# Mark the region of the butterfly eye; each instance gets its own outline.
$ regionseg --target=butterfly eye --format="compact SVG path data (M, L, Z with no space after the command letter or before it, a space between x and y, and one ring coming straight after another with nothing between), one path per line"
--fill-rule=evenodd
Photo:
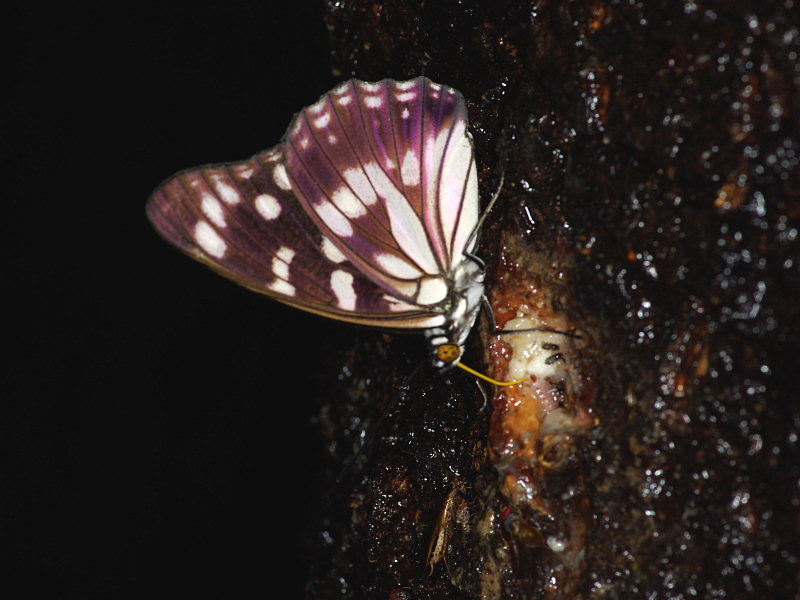
M442 344L437 347L436 352L437 358L441 361L447 364L451 363L459 358L461 354L460 348L454 344Z

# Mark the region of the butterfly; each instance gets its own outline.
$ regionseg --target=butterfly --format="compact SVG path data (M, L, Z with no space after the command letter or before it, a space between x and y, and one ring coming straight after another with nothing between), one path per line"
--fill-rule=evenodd
M398 330L421 330L427 339L432 364L443 370L460 364L466 338L476 320L485 291L483 263L473 255L479 227L479 204L476 165L464 99L457 90L422 77L404 81L384 80L374 83L352 79L339 85L297 114L279 144L244 161L206 166L180 172L159 186L149 198L146 214L160 236L190 256L245 287L302 310L346 322Z

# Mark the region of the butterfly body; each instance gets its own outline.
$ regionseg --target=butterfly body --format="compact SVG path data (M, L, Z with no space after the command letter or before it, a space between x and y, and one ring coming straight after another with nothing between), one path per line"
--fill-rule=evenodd
M173 245L241 285L298 308L330 318L389 329L425 331L434 366L443 368L457 364L485 293L483 264L473 256L478 220L477 174L463 97L456 91L422 77L404 82L385 80L374 84L350 79L296 115L281 144L241 162L208 166L178 173L155 190L147 205L147 215L159 233Z

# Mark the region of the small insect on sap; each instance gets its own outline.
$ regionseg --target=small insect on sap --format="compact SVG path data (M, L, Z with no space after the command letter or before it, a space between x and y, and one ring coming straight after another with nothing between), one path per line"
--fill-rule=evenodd
M473 255L479 223L477 173L464 100L458 91L422 77L402 82L387 80L373 83L351 80L341 84L296 115L280 144L243 162L207 166L178 173L155 190L147 204L147 216L166 241L243 286L300 309L342 321L401 330L423 330L430 348L432 364L442 370L460 364L464 343L476 319L484 292L484 266Z
M467 528L469 524L469 512L466 504L461 497L464 493L464 485L456 478L451 483L450 489L443 503L431 537L426 559L426 565L429 570L429 575L433 573L434 567L439 561L443 561L448 570L446 559L447 548L456 523L463 528Z

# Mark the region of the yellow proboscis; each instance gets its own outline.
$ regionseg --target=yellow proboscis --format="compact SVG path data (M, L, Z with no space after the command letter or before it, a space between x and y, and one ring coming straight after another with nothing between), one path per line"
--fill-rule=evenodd
M489 377L479 372L474 370L460 362L455 364L456 366L476 377L498 386L510 386L518 384L524 381L524 378L509 382L502 382Z

